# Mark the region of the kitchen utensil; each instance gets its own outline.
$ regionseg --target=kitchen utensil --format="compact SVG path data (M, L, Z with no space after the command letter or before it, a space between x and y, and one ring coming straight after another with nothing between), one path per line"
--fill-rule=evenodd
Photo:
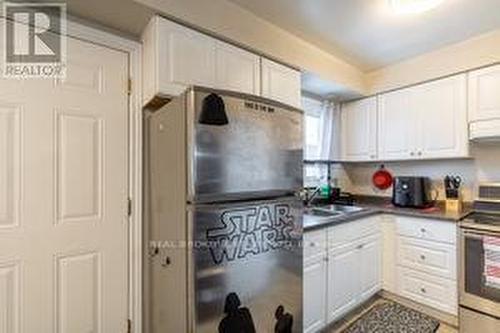
M459 176L447 175L444 179L445 190L446 196L449 199L456 199L459 197L460 187L462 183L462 178Z
M385 190L391 187L393 183L393 177L391 173L386 169L384 165L381 165L379 169L373 174L372 178L372 182L375 187L381 190Z

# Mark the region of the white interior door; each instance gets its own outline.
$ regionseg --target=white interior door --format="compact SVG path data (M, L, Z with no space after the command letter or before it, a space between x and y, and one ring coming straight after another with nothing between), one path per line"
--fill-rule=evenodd
M126 90L128 61L127 54L77 40L68 38L68 75L64 81L44 80L12 80L0 79L0 333L38 332L43 333L98 333L125 332L127 313L127 220L126 208L127 190L127 98Z

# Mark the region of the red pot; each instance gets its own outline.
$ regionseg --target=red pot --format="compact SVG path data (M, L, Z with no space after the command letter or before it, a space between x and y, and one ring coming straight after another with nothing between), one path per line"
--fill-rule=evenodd
M385 190L391 187L393 182L393 177L391 173L384 168L384 166L380 166L382 167L374 173L372 177L372 182L375 187L381 190Z

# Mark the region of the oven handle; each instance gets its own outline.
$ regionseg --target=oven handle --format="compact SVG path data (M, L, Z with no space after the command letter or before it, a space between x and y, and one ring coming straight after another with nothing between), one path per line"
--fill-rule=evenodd
M464 236L468 236L469 237L476 238L476 239L482 236L489 236L496 237L500 238L500 233L498 232L489 231L473 229L462 229L464 228L461 229L463 237Z

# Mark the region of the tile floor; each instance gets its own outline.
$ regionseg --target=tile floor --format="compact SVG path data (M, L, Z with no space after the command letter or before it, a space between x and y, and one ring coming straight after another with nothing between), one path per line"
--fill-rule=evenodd
M374 306L381 303L387 301L379 296L373 298L369 301L364 304L360 307L349 314L344 318L340 320L332 326L326 329L323 333L340 333L356 320L360 318L364 314L368 311ZM458 333L457 328L448 325L444 323L441 323L436 333Z

